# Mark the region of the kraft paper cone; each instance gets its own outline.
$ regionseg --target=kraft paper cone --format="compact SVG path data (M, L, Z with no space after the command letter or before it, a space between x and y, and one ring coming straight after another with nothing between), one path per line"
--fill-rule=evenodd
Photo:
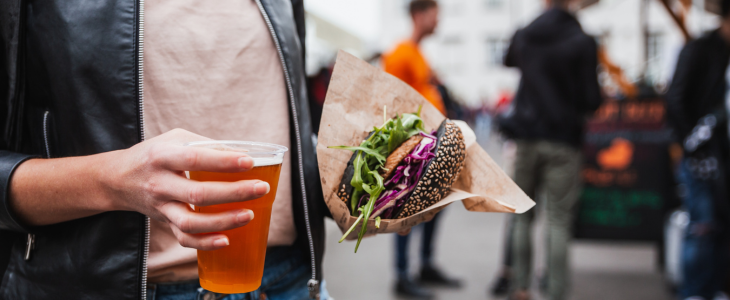
M439 111L417 92L400 80L343 51L339 51L324 105L318 139L317 152L322 185L326 203L335 220L343 233L355 222L356 217L351 216L347 207L336 195L338 187L348 162L354 152L338 149L330 149L326 147L343 145L354 146L358 145L366 138L373 127L383 125L383 106L387 107L388 119L398 114L416 112L422 106L421 116L427 131L436 129L445 118ZM464 135L467 148L465 167L457 180L453 185L450 193L439 202L425 210L409 217L398 219L383 219L380 224L380 228L376 228L374 219L368 220L367 235L398 232L429 220L446 206L460 200L468 211L491 212L524 213L536 204L514 183L476 142L476 138L472 130L463 122L456 121ZM347 239L357 239L358 228L349 235Z

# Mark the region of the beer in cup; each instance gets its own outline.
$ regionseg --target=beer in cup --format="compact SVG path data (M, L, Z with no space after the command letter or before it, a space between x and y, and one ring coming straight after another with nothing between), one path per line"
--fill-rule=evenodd
M216 250L209 251L197 250L200 285L207 290L219 293L230 294L251 292L259 288L263 274L267 243L272 207L276 194L281 166L287 147L266 143L235 141L205 141L186 144L191 147L201 147L223 151L232 151L245 153L254 160L254 168L246 172L232 173L226 173L195 171L188 172L191 180L202 181L232 182L244 180L259 180L267 182L270 186L269 193L259 199L201 207L195 207L195 211L201 213L214 213L244 209L248 209L254 211L254 219L245 226L221 232L229 238L229 246Z

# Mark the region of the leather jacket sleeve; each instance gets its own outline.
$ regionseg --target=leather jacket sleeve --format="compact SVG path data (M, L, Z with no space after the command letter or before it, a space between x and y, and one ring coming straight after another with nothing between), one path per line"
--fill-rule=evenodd
M1 150L0 151L0 230L8 230L20 232L31 232L28 228L21 223L12 211L9 204L9 191L12 174L20 164L26 160L35 157L32 155L27 155Z
M22 82L19 70L21 66L20 52L22 31L21 27L23 12L20 0L8 0L0 2L0 14L4 16L0 21L1 30L0 31L0 102L0 128L2 136L0 140L0 175L0 230L8 230L22 232L28 232L27 228L20 223L9 207L9 193L10 181L14 171L20 163L35 156L8 151L13 147L18 131L17 124L19 123L17 119L20 114L22 107L20 103L20 90L22 90Z

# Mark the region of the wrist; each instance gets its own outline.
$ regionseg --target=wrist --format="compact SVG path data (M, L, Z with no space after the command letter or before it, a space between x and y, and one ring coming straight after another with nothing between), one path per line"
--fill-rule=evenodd
M94 158L88 161L88 170L91 170L90 174L94 184L94 190L96 190L98 209L105 212L110 211L131 210L125 202L117 196L123 189L121 175L123 171L119 164L121 153L126 150L118 150L90 156Z

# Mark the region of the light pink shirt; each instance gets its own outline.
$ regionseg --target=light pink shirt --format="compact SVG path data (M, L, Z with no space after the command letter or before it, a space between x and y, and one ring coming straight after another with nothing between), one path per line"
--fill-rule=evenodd
M258 141L290 146L289 119L286 88L282 65L271 34L254 0L222 0L210 1L188 0L146 0L144 50L144 118L147 139L176 128L181 128L213 139ZM150 282L167 282L197 279L196 250L180 246L167 224L152 220L150 250L148 261L148 274ZM296 236L291 205L291 165L288 153L285 157L273 210L268 241L269 246L293 245Z

